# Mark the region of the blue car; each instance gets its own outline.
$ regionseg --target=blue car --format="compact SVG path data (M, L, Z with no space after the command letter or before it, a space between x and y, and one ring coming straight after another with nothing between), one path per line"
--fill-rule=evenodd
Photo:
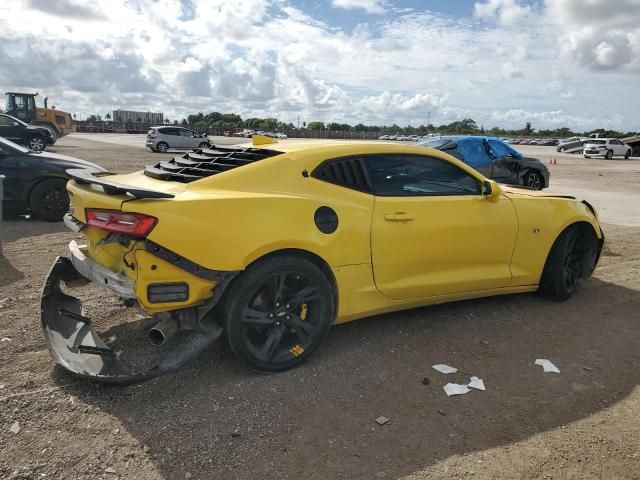
M441 136L428 139L418 144L423 146L437 149L445 152L457 158L478 171L487 177L504 184L523 186L537 190L549 187L550 172L544 163L537 159L525 157L511 146L498 138L478 136Z

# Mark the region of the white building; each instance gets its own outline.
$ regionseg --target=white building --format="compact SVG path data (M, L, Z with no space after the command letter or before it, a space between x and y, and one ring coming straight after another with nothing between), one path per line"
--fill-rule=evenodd
M141 123L153 125L159 125L163 124L163 113L144 112L120 110L114 110L113 113L112 119L114 123Z

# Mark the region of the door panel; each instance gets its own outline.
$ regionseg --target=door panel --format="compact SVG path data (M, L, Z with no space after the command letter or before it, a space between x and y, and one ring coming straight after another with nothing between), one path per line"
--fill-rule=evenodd
M6 177L4 181L4 202L6 207L16 205L23 196L22 182L21 184L20 180L17 160L17 156L8 151L3 151L1 146L0 148L0 175L4 175Z
M517 236L517 219L514 207L509 199L503 196L491 201L480 195L393 197L376 197L372 225L372 260L376 286L387 297L398 300L461 293L509 286L511 278L510 263Z

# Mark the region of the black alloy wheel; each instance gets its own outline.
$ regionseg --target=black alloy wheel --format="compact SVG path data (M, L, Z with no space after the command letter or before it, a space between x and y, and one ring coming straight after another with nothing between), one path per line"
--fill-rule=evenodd
M551 250L543 271L539 289L539 293L545 297L556 300L566 300L574 293L583 275L582 270L583 260L585 256L585 242L578 227L574 226L564 231L555 242Z
M523 182L525 186L537 190L542 190L544 187L544 180L542 176L538 171L534 170L529 170L523 178Z
M46 142L44 138L38 135L35 135L28 138L27 144L29 149L37 152L45 150L46 146Z
M303 258L283 256L268 259L248 269L229 290L225 304L226 330L229 343L234 353L256 370L268 372L284 371L297 365L314 352L326 335L334 318L334 303L331 286L323 272L313 263Z
M60 221L68 210L69 206L69 198L66 189L66 179L52 178L43 181L36 185L31 192L29 199L30 209L36 218L46 221Z

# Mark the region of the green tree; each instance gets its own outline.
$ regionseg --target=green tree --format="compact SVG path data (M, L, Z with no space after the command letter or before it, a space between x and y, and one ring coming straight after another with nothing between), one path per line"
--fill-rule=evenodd
M313 131L324 130L325 128L325 124L322 122L316 121L312 121L314 122L309 122L308 127L308 129Z

